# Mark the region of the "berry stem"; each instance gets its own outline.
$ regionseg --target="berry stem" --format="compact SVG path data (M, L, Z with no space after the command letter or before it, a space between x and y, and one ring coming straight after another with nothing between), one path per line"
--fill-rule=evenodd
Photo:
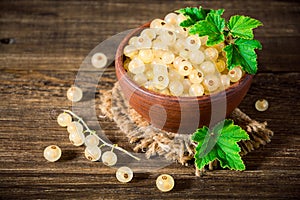
M96 131L89 129L89 128L85 122L84 122L82 118L81 118L77 115L71 111L69 110L65 110L63 111L70 114L80 122L84 126L86 130L85 132L87 132L91 134L93 134L106 146L108 146L112 148L112 149L116 149L122 152L139 161L141 159L133 155L124 149L115 144L110 144L105 141L100 137L96 134Z

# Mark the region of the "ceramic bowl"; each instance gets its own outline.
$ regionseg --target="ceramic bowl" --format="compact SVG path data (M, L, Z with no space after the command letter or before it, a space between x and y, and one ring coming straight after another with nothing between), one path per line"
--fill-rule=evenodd
M212 126L225 118L239 105L245 96L252 82L253 75L245 74L240 81L233 84L228 88L225 91L214 94L195 97L179 97L160 94L158 93L139 86L128 76L123 64L124 59L123 50L132 36L137 35L145 28L149 26L149 22L128 34L121 42L116 52L115 65L116 74L122 91L124 95L129 102L130 106L134 108L142 117L154 126L167 131L177 133L192 134L198 127L207 126Z

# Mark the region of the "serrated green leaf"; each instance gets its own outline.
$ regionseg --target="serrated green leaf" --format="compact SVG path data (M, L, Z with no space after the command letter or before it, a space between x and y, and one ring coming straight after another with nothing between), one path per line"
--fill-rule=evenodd
M228 28L231 34L235 37L237 37L245 39L253 39L254 35L253 34L253 29L257 27L262 25L262 23L258 20L246 16L236 15L234 16L232 16L228 22Z
M194 26L192 26L189 32L191 33L189 34L197 34L200 36L208 36L207 45L210 46L217 44L225 40L225 38L223 32L225 25L225 19L221 18L222 17L218 14L213 13L209 13L206 18L205 20L197 22Z
M209 13L216 14L217 14L221 16L224 12L225 10L224 9L220 9L216 10L211 9Z
M180 13L187 17L191 20L195 22L202 20L204 20L205 19L207 14L210 11L205 9L204 9L200 6L199 8L193 7L189 7L181 9L176 11L178 13Z
M232 170L245 170L245 166L241 158L241 157L238 152L232 153L230 153L223 151L223 149L219 147L219 143L218 145L217 152L217 158L220 162L220 166L223 168L228 168Z
M181 28L182 27L189 27L195 24L195 21L194 21L190 19L187 19L183 21L180 23Z
M202 169L204 166L217 159L217 151L213 148L206 156L202 157L200 157L198 152L200 151L198 151L196 152L195 157L195 162L198 169Z
M253 50L257 49L261 49L263 47L262 46L259 41L255 40L247 40L239 38L234 41L234 44L227 45L223 50L226 52L227 61L227 65L229 69L231 69L237 66L242 66L243 70L250 74L255 74L257 71L257 55L255 51Z
M204 125L201 129L197 129L195 133L192 135L191 140L195 141L199 143L204 141L205 137L209 131L209 128L205 126Z
M240 170L244 170L245 168L244 164L239 154L240 150L241 150L237 143L238 141L249 139L248 134L240 127L234 124L232 120L226 120L217 124L211 131L206 127L199 129L193 134L192 139L198 143L196 148L195 159L196 166L201 169L210 162L216 159L220 160L220 164L222 168L228 167L229 169Z

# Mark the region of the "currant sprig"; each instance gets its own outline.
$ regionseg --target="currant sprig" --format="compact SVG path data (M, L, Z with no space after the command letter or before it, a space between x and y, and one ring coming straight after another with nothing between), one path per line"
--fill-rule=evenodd
M84 142L87 147L85 150L85 155L88 159L92 161L96 161L100 159L101 155L101 147L106 146L111 147L111 151L105 152L102 156L102 162L109 166L113 166L117 161L117 157L113 150L115 149L120 151L137 160L141 160L116 144L112 144L108 143L96 134L96 131L90 129L83 119L71 111L69 110L62 110L65 112L58 116L57 120L60 126L67 127L67 129L70 134L69 138L75 146L81 146ZM85 138L84 133L90 134ZM78 121L72 121L72 117L77 120ZM100 141L102 144L98 147Z

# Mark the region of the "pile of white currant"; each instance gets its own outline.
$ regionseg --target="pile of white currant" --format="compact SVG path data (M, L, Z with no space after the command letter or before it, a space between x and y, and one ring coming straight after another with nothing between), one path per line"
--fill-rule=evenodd
M124 49L124 54L127 58L124 62L124 67L127 71L130 77L138 84L146 88L166 95L181 96L200 96L207 94L214 93L225 89L229 87L231 83L239 81L243 75L243 71L239 66L229 71L226 66L226 58L222 50L225 44L221 43L210 47L206 46L207 37L200 37L196 35L189 35L188 30L178 25L187 18L181 14L169 13L163 20L159 19L155 19L151 22L150 27L143 30L139 36L132 37Z

